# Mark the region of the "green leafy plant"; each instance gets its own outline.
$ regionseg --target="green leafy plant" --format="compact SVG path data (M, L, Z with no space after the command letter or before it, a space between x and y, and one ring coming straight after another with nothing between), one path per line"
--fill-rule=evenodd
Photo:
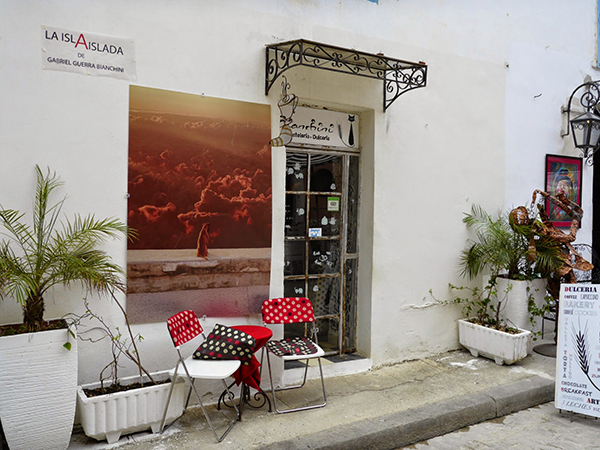
M475 237L467 241L466 247L461 253L459 264L460 274L467 278L472 279L487 271L494 286L496 277L504 277L510 280L533 280L537 278L547 278L564 264L564 257L559 246L539 231L541 229L539 218L531 219L527 216L520 224L515 223L514 216L510 213L500 212L495 218L479 206L473 205L470 213L466 213L463 222L471 229L475 231ZM527 290L530 319L533 328L540 317L550 310L551 297L547 295L544 303L540 308L536 305L533 293L528 285ZM493 299L498 295L495 289L486 290L488 298ZM497 305L502 302L497 298Z
M54 190L63 185L58 176L49 169L44 173L36 164L37 185L33 209L33 222L30 226L24 220L26 214L0 206L0 224L4 229L3 235L8 238L0 243L0 299L14 298L23 308L23 328L26 333L46 329L43 317L45 308L44 297L51 288L57 285L70 286L75 283L81 283L86 289L104 294L117 290L124 291L124 270L112 261L110 256L97 247L109 239L124 236L131 238L135 237L135 232L117 219L98 220L92 215L82 217L76 214L73 220L60 221L62 208L66 198L54 203L49 203Z
M458 304L462 305L462 309L463 317L473 323L511 333L518 333L519 331L515 328L510 326L500 317L500 313L504 307L509 293L512 289L512 285L509 284L503 292L498 293L497 281L497 277L492 276L482 289L478 287L460 286L449 284L449 288L457 294L450 300L441 301L434 297L430 289L430 293L435 300L441 304Z
M543 319L543 317L552 312L556 305L554 298L547 291L544 297L544 301L539 307L535 301L535 297L529 286L527 286L528 304L528 310L530 314L529 319L532 330L535 329L538 320ZM537 340L537 337L542 335L542 331L532 331L533 340Z
M518 332L501 318L501 312L506 306L512 286L509 281L506 289L499 293L497 279L502 277L512 280L531 280L548 276L564 263L560 248L540 232L539 219L531 219L526 209L521 207L517 209L521 214L518 225L513 214L500 212L494 217L478 205L473 205L470 213L465 213L463 220L467 227L475 232L474 238L469 239L460 256L459 269L462 277L473 279L485 273L489 274L489 280L484 288L450 285L451 290L457 294L453 300L440 302L445 304L454 303L463 305L463 316L477 324L509 332ZM531 289L527 286L530 320L534 326L536 319L549 309L548 304L538 307Z
M469 239L467 246L461 253L460 262L460 271L461 275L472 279L487 270L494 276L504 276L509 279L526 280L548 276L564 263L560 248L546 236L535 233L538 229L537 219L530 220L526 225L517 225L511 217L510 213L499 213L495 219L480 206L473 205L470 213L465 213L463 220L467 227L476 231L475 239Z

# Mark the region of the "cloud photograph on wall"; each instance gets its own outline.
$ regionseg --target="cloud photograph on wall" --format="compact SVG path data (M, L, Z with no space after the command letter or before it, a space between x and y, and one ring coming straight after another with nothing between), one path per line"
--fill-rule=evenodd
M269 284L269 279L242 280L246 274L262 273L270 264L272 194L271 189L270 106L136 86L131 86L129 118L128 225L138 231L139 238L128 244L128 296L161 292L238 288L257 283ZM231 271L232 261L240 263L238 275ZM203 274L210 274L210 278L202 282ZM136 303L141 300L131 297Z

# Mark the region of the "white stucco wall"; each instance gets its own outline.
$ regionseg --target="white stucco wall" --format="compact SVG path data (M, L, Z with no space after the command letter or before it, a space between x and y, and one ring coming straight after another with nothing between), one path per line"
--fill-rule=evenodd
M458 347L455 320L460 312L449 307L430 306L429 289L444 297L448 282L460 283L455 263L467 235L460 219L474 202L492 210L528 202L532 190L543 183L544 154L574 154L569 138L560 139L560 107L586 75L599 78L590 63L595 53L595 0L508 2L417 0L399 1L261 0L179 0L30 1L0 0L0 203L6 207L29 210L34 184L33 165L49 166L62 176L69 198L64 212L126 219L129 81L41 69L41 25L134 39L138 80L130 84L272 105L273 135L278 135L277 88L264 96L264 49L266 44L302 38L412 61L425 61L429 67L427 87L404 94L384 114L381 82L303 68L286 72L294 93L307 102L338 104L349 110L362 111L368 125L363 161L363 219L373 222L361 224L361 279L359 306L359 349L378 365L416 358ZM284 194L284 151L273 149L273 235L271 296L282 294ZM141 350L150 370L166 369L174 361L163 323L135 327L145 338ZM79 379L81 383L94 380L105 363L98 346L80 345ZM79 292L66 296L56 293L48 306L48 317L61 315L67 308L82 312ZM19 319L19 311L6 300L0 306L0 323ZM120 324L118 310L106 300L97 300L98 311ZM117 241L107 247L118 263L126 264L126 243ZM584 173L584 210L591 211L591 168ZM224 323L257 322L259 317L242 318L207 318L207 329L217 320ZM590 224L584 225L581 242L591 242Z

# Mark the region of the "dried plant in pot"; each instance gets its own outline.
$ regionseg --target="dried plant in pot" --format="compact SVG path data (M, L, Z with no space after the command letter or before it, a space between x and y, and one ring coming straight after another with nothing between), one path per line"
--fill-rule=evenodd
M123 435L150 429L154 432L159 432L171 384L168 372L150 374L143 366L137 344L143 339L141 335L133 333L126 311L113 292L111 297L121 312L125 321L125 334L117 327L111 328L103 318L91 311L88 303L86 315L72 318L78 327L84 328L84 321L90 320L97 324L78 333L80 339L94 343L105 340L110 342L111 357L107 365L100 371L99 382L78 387L77 394L78 417L86 435L98 440L106 439L109 444L115 443ZM174 387L165 422L170 423L183 414L185 387L184 379L178 378ZM118 377L121 356L133 363L137 370L138 375L125 378ZM113 412L109 421L106 417L106 411Z
M4 238L0 244L0 300L15 301L23 308L23 324L0 325L0 417L10 449L29 448L63 449L68 446L74 419L77 376L77 356L76 341L64 320L48 322L44 320L45 296L55 286L73 287L79 285L89 291L101 293L124 289L124 270L113 262L110 256L99 248L108 239L132 235L126 225L115 219L98 220L92 214L85 217L77 215L71 220L62 217L62 207L67 198L51 203L54 192L63 184L58 176L49 170L43 172L39 166L34 166L37 180L31 224L25 220L25 213L0 206L0 232Z

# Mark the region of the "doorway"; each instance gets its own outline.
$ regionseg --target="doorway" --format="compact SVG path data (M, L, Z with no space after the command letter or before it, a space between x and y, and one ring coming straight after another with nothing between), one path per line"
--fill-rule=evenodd
M313 304L318 330L319 343L328 355L342 354L356 351L358 258L359 156L357 152L328 151L312 149L288 147L286 154L286 189L284 263L284 295L291 297L308 297ZM294 329L295 325L285 325L284 335L292 335L302 330Z

